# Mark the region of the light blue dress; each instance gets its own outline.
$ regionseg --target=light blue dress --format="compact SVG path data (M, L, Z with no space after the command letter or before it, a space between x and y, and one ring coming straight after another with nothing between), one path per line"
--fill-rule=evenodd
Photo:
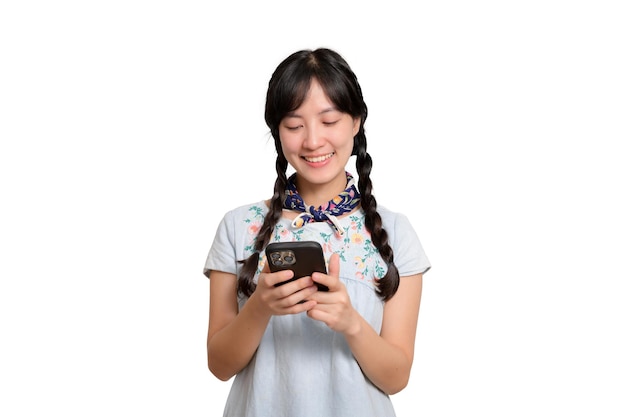
M223 416L232 417L386 417L395 415L390 398L370 382L361 370L342 334L332 331L323 323L311 319L304 313L296 315L276 316L272 317L253 359L234 379ZM343 236L337 235L328 222L308 223L297 229L293 228L289 219L282 218L275 228L272 241L316 240L322 245L327 263L332 252L340 255L340 278L346 287L353 306L379 334L381 329L384 303L376 293L374 280L384 276L387 266L378 253L364 224L364 212L360 210L339 219L344 232ZM263 201L234 209L226 214L219 225L205 264L205 272L209 277L212 269L237 275L242 265L237 262L251 255L256 236L268 209ZM402 277L425 272L431 267L413 227L405 216L378 207L394 253L394 261ZM266 260L264 253L260 259L256 279ZM239 307L243 306L247 299L240 296Z

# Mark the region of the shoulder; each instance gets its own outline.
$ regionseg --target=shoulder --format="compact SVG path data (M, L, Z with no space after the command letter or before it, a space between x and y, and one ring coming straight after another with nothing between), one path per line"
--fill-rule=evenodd
M419 240L416 232L408 216L403 213L391 210L383 206L384 207L378 206L378 212L381 217L383 227L387 233L392 247L396 245L401 241L404 245L408 243L412 244Z
M384 206L379 205L377 209L378 212L381 217L382 222L385 229L395 229L399 227L405 227L410 226L410 222L408 218L405 214L399 212L393 211Z
M263 218L268 210L267 205L265 201L257 201L259 202L251 203L247 204L236 207L230 210L225 213L224 218L228 220L234 221L257 218L259 217Z
M224 214L217 231L224 230L229 236L233 236L239 233L243 230L254 231L260 228L268 211L267 206L264 201L258 201L260 202L251 203L239 206L229 210Z
M419 238L415 230L408 217L402 213L392 211L384 207L379 206L378 211L383 222L383 226L389 237L389 241L394 251L394 262L398 269L400 276L408 276L420 273L424 273L430 269L430 263L424 251Z

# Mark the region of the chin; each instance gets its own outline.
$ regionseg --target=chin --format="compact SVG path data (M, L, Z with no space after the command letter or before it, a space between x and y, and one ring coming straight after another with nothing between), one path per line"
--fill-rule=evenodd
M306 181L312 184L318 185L322 185L330 183L334 181L339 176L343 177L346 169L328 171L311 169L310 168L302 171L297 171L301 178Z

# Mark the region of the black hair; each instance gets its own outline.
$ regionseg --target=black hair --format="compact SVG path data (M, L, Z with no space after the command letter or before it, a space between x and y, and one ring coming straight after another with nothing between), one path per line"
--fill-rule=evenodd
M265 119L274 140L277 156L275 165L277 174L269 209L255 241L254 253L242 262L243 266L238 281L238 289L244 296L249 296L254 292L255 286L253 279L257 268L260 254L270 241L273 230L281 217L287 183L287 171L288 163L282 151L279 133L279 125L286 115L300 107L307 95L312 79L317 79L328 98L340 111L360 119L360 128L354 139L352 154L356 156L356 166L359 178L358 187L361 194L361 205L365 213L365 226L370 233L374 244L388 267L386 275L377 281L377 290L382 299L386 301L394 295L399 285L399 274L394 262L393 251L388 241L388 234L382 226L382 220L377 210L377 202L372 193L373 188L370 176L372 165L372 157L368 154L364 125L368 112L357 77L343 58L335 51L324 48L313 50L303 50L293 53L278 65L269 82L266 99Z

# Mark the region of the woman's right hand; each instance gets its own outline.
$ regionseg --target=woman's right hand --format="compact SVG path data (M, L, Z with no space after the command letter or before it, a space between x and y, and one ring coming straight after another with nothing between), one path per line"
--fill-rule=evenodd
M288 270L271 273L266 263L262 272L260 273L256 289L248 301L249 304L251 301L267 315L280 315L297 314L309 310L315 306L317 302L310 300L306 300L317 291L317 287L310 276L301 278L279 286L275 285L293 278L293 272Z
M309 310L316 305L315 301L304 301L318 290L310 277L302 278L277 287L276 284L290 279L293 274L290 270L272 273L266 267L260 275L256 289L241 309L239 309L237 295L237 277L233 274L211 270L209 326L207 341L207 354L209 368L214 375L220 379L226 381L239 372L249 363L257 349L272 316L277 315L297 314Z

